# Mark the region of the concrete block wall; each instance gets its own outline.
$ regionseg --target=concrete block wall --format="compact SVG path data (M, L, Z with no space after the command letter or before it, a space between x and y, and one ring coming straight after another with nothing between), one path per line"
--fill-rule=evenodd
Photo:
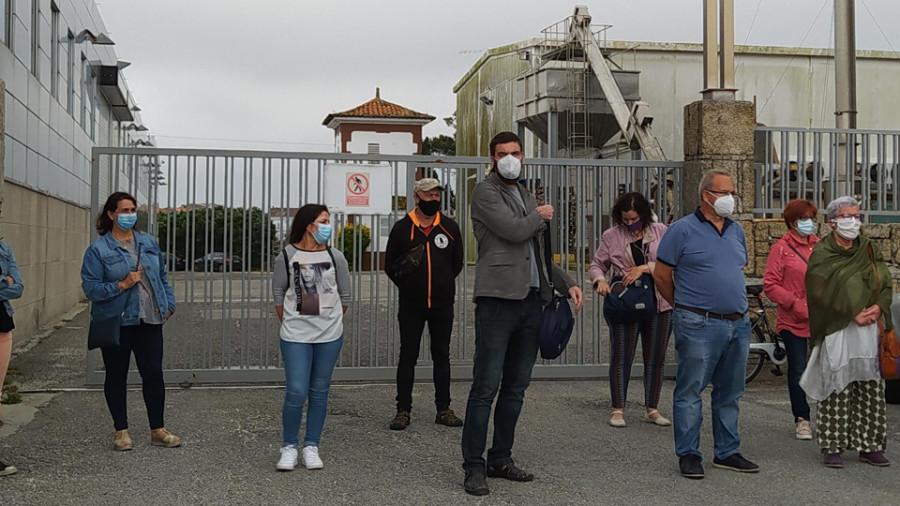
M74 205L8 181L5 186L2 219L0 223L0 234L5 242L12 248L22 276L25 289L22 298L12 302L15 312L16 334L29 335L70 310L84 298L81 288L80 270L84 252L90 240L90 213L88 209Z

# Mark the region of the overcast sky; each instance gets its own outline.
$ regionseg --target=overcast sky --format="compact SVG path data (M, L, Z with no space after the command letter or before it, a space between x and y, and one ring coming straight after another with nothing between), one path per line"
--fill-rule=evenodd
M541 36L542 29L572 14L575 3L541 0L519 0L508 2L464 0L427 1L419 0L225 0L207 1L165 0L108 0L99 7L119 58L134 63L125 72L145 120L161 146L310 151L333 151L333 132L320 124L328 113L350 109L373 98L377 86L382 98L440 118L451 115L456 107L452 88L486 49ZM832 0L736 0L736 44L819 47L832 47ZM700 42L702 0L580 0L589 6L595 24L612 24L609 40ZM857 48L862 49L900 50L900 36L895 29L900 13L900 2L893 0L857 0ZM439 119L424 128L427 136L453 132ZM873 16L887 33L887 38L878 30ZM230 139L235 143L203 139Z

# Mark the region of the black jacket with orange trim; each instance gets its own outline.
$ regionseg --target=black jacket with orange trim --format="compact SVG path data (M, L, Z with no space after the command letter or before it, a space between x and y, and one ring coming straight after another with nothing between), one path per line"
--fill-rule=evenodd
M420 226L413 210L395 224L391 230L386 248L385 261L385 272L399 290L400 302L407 307L434 307L453 303L455 295L455 279L462 269L463 263L463 247L460 229L455 222L440 213L436 215L433 225L427 236ZM425 244L425 250L420 264L411 272L403 276L398 276L394 269L397 260L419 244Z

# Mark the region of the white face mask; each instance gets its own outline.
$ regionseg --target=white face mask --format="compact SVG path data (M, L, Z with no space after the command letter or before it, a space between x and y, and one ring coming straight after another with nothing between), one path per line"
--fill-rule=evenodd
M727 195L725 196L719 197L711 204L717 214L721 217L725 218L730 216L734 213L735 201L733 195Z
M497 161L497 168L501 176L510 180L516 180L519 178L521 171L521 163L518 158L511 155L507 155Z
M834 220L838 234L845 239L850 240L855 240L859 235L861 225L860 221L854 218L839 218Z

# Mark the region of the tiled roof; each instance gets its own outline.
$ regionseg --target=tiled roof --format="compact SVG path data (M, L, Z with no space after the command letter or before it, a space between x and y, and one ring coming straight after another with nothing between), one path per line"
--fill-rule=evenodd
M435 117L427 114L421 113L387 101L380 98L380 91L376 88L376 97L368 102L347 111L334 113L328 115L323 122L323 125L328 126L334 118L382 118L399 119L426 120L430 121L435 119Z

